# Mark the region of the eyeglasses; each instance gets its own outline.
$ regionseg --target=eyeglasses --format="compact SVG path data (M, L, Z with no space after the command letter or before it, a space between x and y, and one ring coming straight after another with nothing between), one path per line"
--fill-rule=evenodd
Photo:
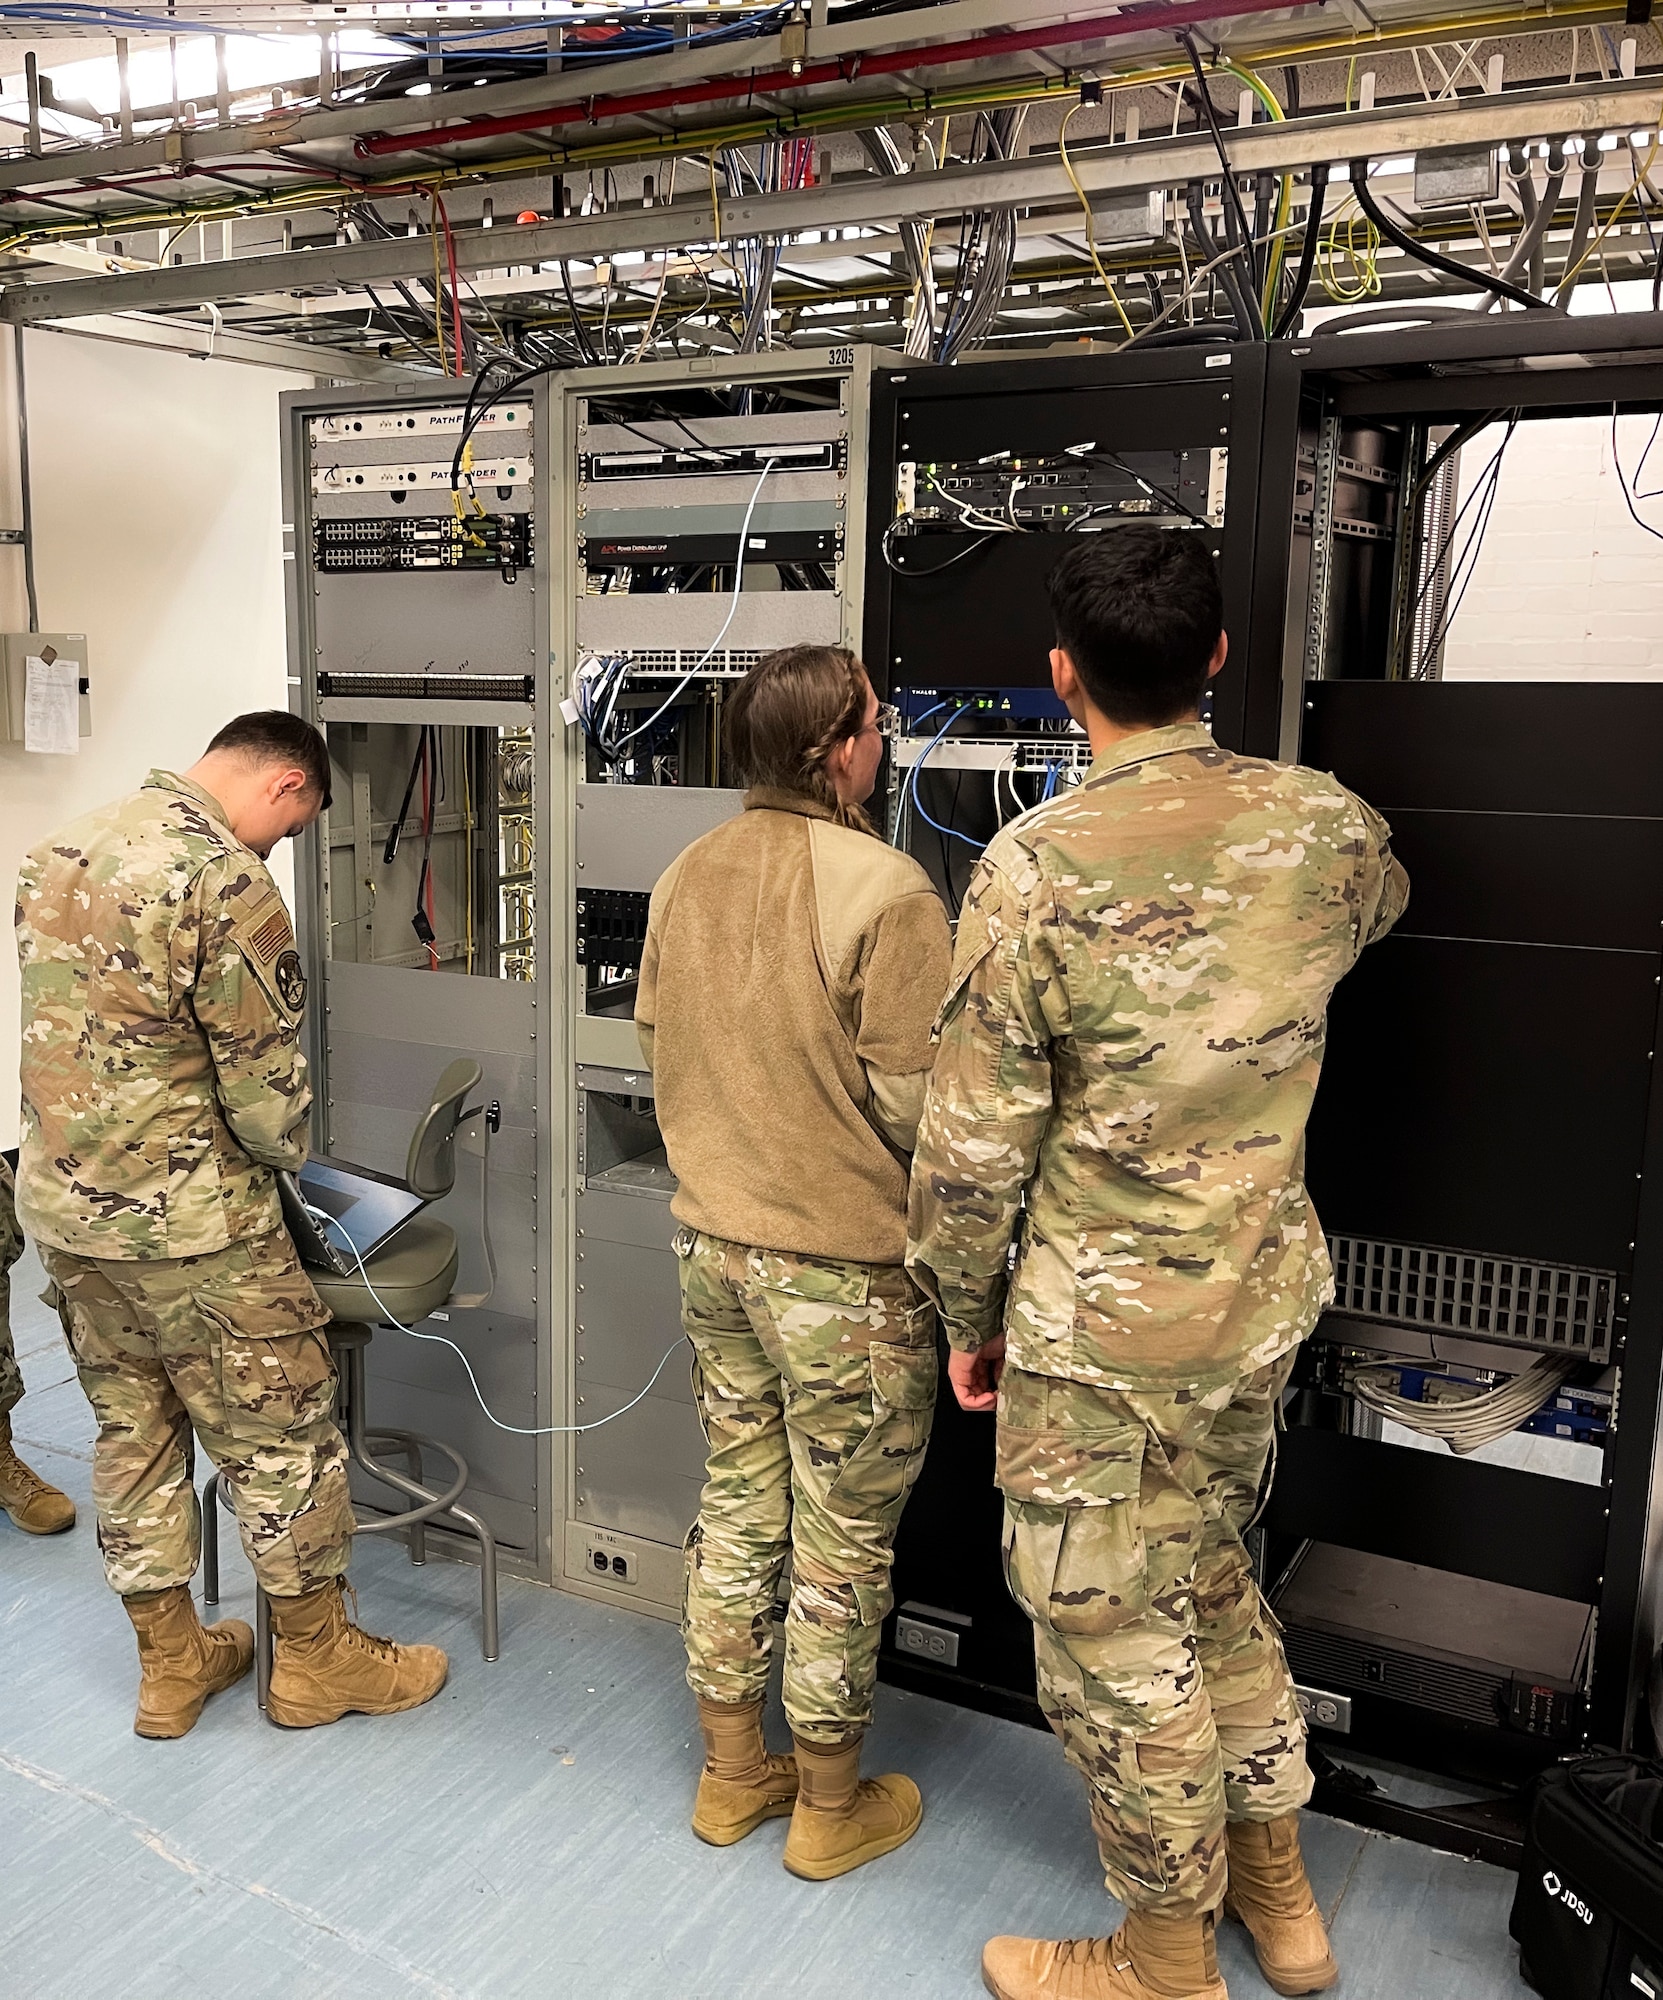
M901 719L900 710L890 703L879 703L872 723L863 726L857 734L862 735L871 731L882 735L895 733L898 729Z

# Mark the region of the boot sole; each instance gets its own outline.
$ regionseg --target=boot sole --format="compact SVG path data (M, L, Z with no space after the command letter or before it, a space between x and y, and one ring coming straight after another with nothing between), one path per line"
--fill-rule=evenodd
M691 1822L692 1830L701 1841L716 1847L726 1847L735 1844L753 1832L766 1821L791 1815L794 1809L795 1799L779 1800L737 1824L714 1829L694 1818Z
M76 1525L76 1517L72 1515L70 1519L55 1526L37 1527L20 1520L7 1509L0 1509L7 1517L18 1531L37 1537L48 1537L67 1532Z
M912 1838L922 1825L921 1813L911 1825L894 1835L868 1843L848 1854L823 1862L801 1862L792 1857L788 1850L782 1858L786 1870L801 1879L816 1881L836 1879L871 1861L893 1852Z
M175 1740L190 1732L199 1720L208 1700L236 1685L248 1675L253 1665L252 1656L236 1674L207 1689L187 1718L150 1715L141 1707L135 1718L133 1733L148 1740Z
M324 1710L290 1704L274 1694L268 1693L266 1714L269 1721L283 1728L300 1729L328 1725L352 1713L373 1717L405 1712L424 1705L442 1691L448 1680L448 1675L430 1690L405 1700L382 1705L361 1707L350 1704Z
M1269 1986L1286 2000L1300 2000L1303 1996L1331 1989L1339 1979L1339 1967L1331 1952L1325 1966L1303 1974L1284 1973L1267 1966L1259 1951L1258 1942L1244 1916L1227 1897L1222 1913L1246 1929L1254 1945L1255 1957L1262 1977Z

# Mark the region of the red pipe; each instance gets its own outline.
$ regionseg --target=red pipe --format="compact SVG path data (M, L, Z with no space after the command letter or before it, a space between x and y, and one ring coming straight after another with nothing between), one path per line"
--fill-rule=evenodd
M1102 17L810 64L793 73L789 68L725 77L692 84L630 94L598 95L569 105L405 133L386 133L357 141L354 153L363 158L658 111L697 104L766 95L822 84L981 60L1153 30L1167 32L1218 20L1272 11L1288 11L1290 0L1190 0L1190 4L1137 6Z

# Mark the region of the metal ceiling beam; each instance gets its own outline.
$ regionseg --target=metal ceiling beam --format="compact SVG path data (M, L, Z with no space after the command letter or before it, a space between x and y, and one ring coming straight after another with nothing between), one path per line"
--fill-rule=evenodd
M575 70L473 89L310 112L289 112L244 125L176 131L114 147L86 147L0 163L0 191L59 185L69 181L196 164L404 129L429 127L448 116L467 122L576 103L620 87L649 90L754 70L775 70L787 61L779 34L621 62L592 63ZM943 4L809 30L809 56L815 60L1091 15L1102 0L949 0Z
M173 320L154 320L131 315L78 318L60 323L42 322L41 330L178 353L190 357L274 368L328 380L404 383L435 380L436 370L418 369L374 357L280 338L217 331L205 323L199 329Z
M1297 171L1314 163L1409 154L1427 146L1495 144L1623 129L1652 122L1658 100L1656 79L1641 78L1406 105L1233 129L1227 140L1233 167L1241 173ZM312 287L421 278L431 270L431 246L424 237L399 237L126 274L6 288L0 299L0 319L24 323L88 314L216 302ZM1060 160L1040 157L890 177L864 176L793 192L722 201L722 239L954 216L977 209L1065 207L1076 199ZM459 269L470 272L564 259L596 260L625 251L675 250L712 240L708 197L661 206L511 229L457 231L455 246ZM1093 196L1217 178L1217 160L1209 139L1188 134L1075 154L1080 181Z

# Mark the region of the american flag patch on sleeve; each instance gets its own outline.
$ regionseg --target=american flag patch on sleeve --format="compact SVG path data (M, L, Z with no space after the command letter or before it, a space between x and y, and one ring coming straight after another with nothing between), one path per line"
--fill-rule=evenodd
M262 923L252 934L249 940L251 949L262 966L270 966L281 952L292 943L292 933L287 913L279 910Z

